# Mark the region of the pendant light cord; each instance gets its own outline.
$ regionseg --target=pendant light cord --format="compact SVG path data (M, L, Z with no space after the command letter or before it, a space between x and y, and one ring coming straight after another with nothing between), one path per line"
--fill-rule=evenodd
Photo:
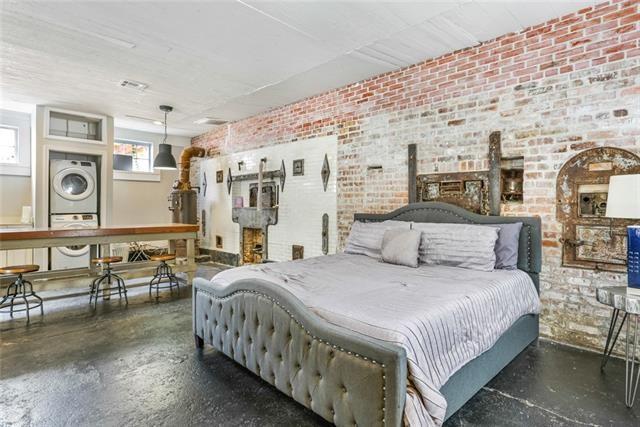
M163 144L166 144L167 138L167 116L168 112L166 110L164 113L165 118L164 119L164 135Z

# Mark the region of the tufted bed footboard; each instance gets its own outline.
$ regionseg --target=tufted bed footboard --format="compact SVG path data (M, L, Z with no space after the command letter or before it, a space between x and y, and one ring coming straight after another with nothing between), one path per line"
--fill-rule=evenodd
M354 426L401 425L406 391L406 355L402 348L329 324L307 309L297 298L287 291L260 280L241 280L223 287L197 277L193 287L193 326L197 345L209 344L317 414L339 426Z

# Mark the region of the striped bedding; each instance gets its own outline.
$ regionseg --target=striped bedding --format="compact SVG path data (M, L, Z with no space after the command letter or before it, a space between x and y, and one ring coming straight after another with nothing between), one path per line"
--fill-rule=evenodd
M290 262L253 265L224 271L215 276L212 281L225 286L238 279L257 278L267 280L292 292L310 309L331 323L404 347L408 360L408 384L404 416L405 426L438 426L442 424L446 409L446 401L438 389L461 367L493 346L497 339L520 317L529 313L539 313L539 299L530 277L520 270L497 270L488 272L443 266L423 266L412 268L384 263L363 255L340 254Z

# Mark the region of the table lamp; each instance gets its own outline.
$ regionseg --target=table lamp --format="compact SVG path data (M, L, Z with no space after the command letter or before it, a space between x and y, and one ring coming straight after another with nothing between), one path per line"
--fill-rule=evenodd
M621 175L611 176L610 179L607 200L606 217L612 218L631 219L640 219L640 174L631 174L627 175ZM640 225L627 226L627 257L628 279L628 291L640 294Z

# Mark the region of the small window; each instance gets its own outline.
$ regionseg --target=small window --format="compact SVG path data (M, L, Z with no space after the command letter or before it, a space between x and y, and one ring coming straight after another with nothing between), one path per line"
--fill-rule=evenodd
M153 172L152 162L153 156L153 146L151 143L143 142L120 140L114 142L114 170L141 172Z
M19 164L19 147L18 143L19 139L19 135L18 128L2 125L0 125L0 163L9 164Z

